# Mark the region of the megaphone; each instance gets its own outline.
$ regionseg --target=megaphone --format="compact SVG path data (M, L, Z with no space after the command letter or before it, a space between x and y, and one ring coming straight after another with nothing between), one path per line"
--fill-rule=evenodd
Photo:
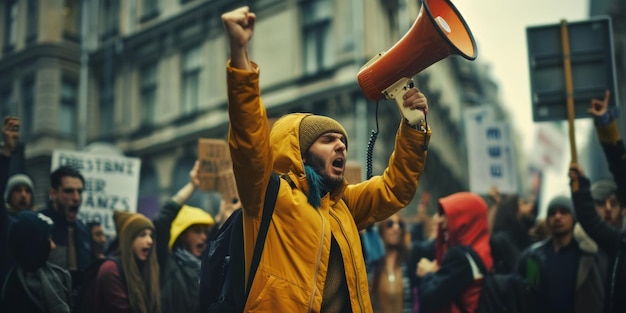
M366 97L373 101L384 99L395 99L403 116L412 126L424 119L423 111L409 109L402 105L404 93L413 86L412 77L434 63L452 54L456 54L473 61L477 55L476 43L466 23L454 5L448 0L422 0L422 7L416 20L407 33L394 45L386 52L381 52L362 67L357 75L358 84Z

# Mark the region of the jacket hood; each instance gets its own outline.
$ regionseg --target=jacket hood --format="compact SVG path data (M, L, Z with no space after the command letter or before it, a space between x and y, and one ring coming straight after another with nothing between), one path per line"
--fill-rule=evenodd
M181 209L172 223L170 230L170 238L168 244L169 249L172 249L176 241L185 230L191 226L199 224L202 225L212 226L215 222L211 215L203 210L199 208L186 205L183 205Z
M461 192L439 199L439 206L447 218L448 230L448 241L443 243L442 236L438 236L437 243L442 254L437 256L439 261L443 258L443 254L447 248L458 245L469 246L480 255L484 263L488 270L492 267L492 261L489 240L487 206L484 200L479 196L473 193L467 192Z
M299 132L300 124L305 117L312 114L300 113L294 113L285 115L276 121L273 126L270 133L270 143L272 150L274 163L273 168L277 173L282 174L292 172L298 176L298 178L304 177L304 164L301 156Z

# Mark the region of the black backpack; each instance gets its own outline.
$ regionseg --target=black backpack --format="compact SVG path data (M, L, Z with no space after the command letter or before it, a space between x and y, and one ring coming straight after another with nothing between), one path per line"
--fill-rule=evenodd
M478 308L475 313L533 313L537 312L537 299L538 295L537 291L530 282L516 273L503 274L490 272L486 273L485 267L480 257L472 250L469 254L480 270L484 277L482 287ZM460 310L465 313L464 307Z
M198 313L217 312L242 312L260 260L264 246L267 233L274 209L280 183L280 179L277 174L272 173L267 189L264 204L262 219L255 246L247 284L245 284L245 267L243 237L243 223L241 209L236 210L210 238L207 247L203 253L200 277Z

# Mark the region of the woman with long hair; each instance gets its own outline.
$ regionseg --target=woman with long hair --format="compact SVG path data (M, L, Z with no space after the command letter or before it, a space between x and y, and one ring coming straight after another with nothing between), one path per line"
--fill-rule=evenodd
M154 228L153 223L143 215L119 211L114 211L114 220L118 237L119 249L117 253L102 264L98 272L94 312L141 313L157 313L161 312L159 282L159 268L154 247L153 235Z
M396 213L378 224L379 233L383 243L385 253L383 257L376 261L373 266L373 270L370 276L370 290L374 311L378 313L391 312L414 312L416 298L415 291L411 283L414 270L410 270L408 265L409 253L407 225L399 213Z

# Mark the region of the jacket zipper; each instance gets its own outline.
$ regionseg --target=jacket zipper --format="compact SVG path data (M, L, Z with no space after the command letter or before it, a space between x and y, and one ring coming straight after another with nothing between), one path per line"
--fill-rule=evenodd
M356 291L359 304L360 308L360 312L364 312L364 306L362 300L362 296L360 290L360 285L358 271L355 264L354 259L353 250L351 244L349 240L347 240L347 236L343 227L343 225L339 219L332 211L333 210L329 210L329 214L337 221L339 225L343 235L347 242L349 247L349 250L352 261L353 268L355 273L356 283Z
M315 210L320 216L322 223L322 227L320 239L320 245L318 251L318 255L316 265L315 273L315 277L313 283L312 293L310 301L309 308L308 312L312 312L312 309L316 291L317 287L317 281L319 273L319 270L321 262L321 258L323 249L324 237L325 225L324 218L320 211L319 210Z

